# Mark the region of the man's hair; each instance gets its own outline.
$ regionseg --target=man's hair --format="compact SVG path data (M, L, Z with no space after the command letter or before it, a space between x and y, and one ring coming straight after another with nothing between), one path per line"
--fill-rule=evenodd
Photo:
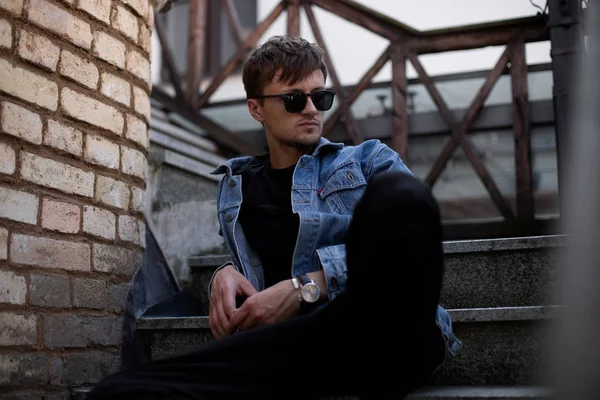
M292 85L304 79L319 68L327 80L327 70L324 60L324 52L318 45L311 43L304 39L280 35L272 37L262 45L255 49L246 61L243 68L243 82L247 98L255 98L262 95L264 87L271 82L277 72L281 71L279 81L285 84Z

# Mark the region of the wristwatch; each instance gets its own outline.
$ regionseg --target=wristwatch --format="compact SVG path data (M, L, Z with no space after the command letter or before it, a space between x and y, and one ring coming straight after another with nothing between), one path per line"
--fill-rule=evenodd
M295 279L294 286L297 281L298 285L299 290L300 288L299 299L301 302L310 303L310 304L315 303L319 300L320 296L320 290L313 280L309 278L306 274L299 274Z

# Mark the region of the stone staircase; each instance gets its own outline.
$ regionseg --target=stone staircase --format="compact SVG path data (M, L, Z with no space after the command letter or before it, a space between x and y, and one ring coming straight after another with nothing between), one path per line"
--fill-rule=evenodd
M451 313L455 333L464 345L459 353L434 374L429 385L413 394L409 398L438 400L447 399L548 399L550 395L544 372L547 350L547 330L562 310L554 299L557 280L554 252L565 244L565 236L550 235L533 237L445 242L446 272L441 304ZM144 340L147 359L157 359L206 342L213 339L208 326L207 307L201 306L176 315L174 306L162 306L162 309L152 310L139 319L137 327ZM203 256L191 258L189 264L193 272L195 287L181 294L182 301L206 300L206 285L215 268L229 259L224 256Z

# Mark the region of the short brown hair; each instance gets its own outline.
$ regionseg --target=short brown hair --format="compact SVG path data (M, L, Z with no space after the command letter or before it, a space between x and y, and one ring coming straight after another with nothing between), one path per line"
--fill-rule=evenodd
M324 52L318 45L311 43L304 39L280 35L272 37L262 45L255 49L246 61L243 68L243 82L248 100L262 95L264 87L271 81L277 72L281 70L280 82L292 85L306 78L317 69L321 70L326 81L327 77L327 70L324 60Z

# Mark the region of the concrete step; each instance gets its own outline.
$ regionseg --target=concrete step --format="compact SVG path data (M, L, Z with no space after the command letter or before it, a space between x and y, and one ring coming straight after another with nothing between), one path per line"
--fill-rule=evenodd
M432 376L430 384L435 385L537 385L545 383L539 373L546 360L545 341L547 328L562 308L555 306L533 306L527 307L485 308L469 309L454 309L448 310L454 322L453 327L458 338L463 344L463 348ZM199 346L213 339L208 324L208 318L203 316L195 317L144 317L139 320L138 327L147 345L146 351L148 359L159 359L177 352Z
M456 309L460 308L505 307L532 306L554 304L555 286L557 281L554 254L564 243L565 235L550 235L531 237L456 241L444 242L446 269L441 303L446 308ZM194 291L208 313L206 288L213 271L219 266L230 260L230 256L213 256L191 257L188 262L194 277Z

